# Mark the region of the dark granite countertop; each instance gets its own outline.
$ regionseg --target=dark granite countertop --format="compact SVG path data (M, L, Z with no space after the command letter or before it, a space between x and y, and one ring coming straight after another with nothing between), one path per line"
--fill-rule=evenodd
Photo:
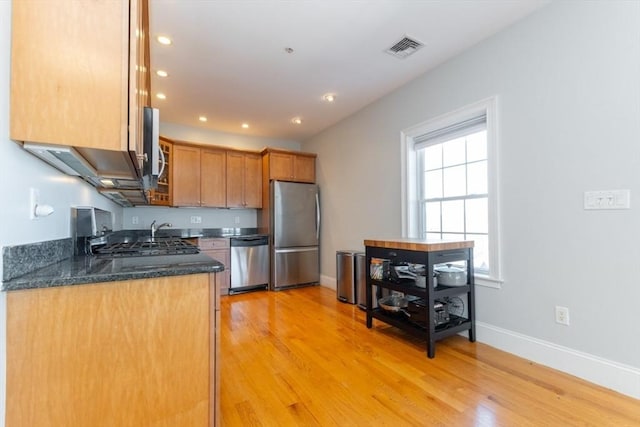
M101 258L93 256L77 256L65 259L23 275L3 282L3 290L7 291L105 282L140 279L159 277L215 272L224 271L224 265L202 253L187 255L148 256L116 258Z

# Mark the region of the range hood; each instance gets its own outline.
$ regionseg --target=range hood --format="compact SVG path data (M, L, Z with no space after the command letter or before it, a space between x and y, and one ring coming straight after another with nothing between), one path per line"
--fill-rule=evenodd
M27 151L43 160L56 168L69 175L73 175L83 177L98 177L97 171L72 147L54 145L29 143L27 142L23 144L23 148Z
M135 153L128 151L103 150L98 148L80 147L76 148L68 146L24 141L23 148L27 151L43 160L66 174L80 177L97 188L98 192L122 206L149 205L148 191L157 187L158 176L166 164L159 146L159 110L151 107L144 107L143 114L143 155L144 161L139 165Z
M105 175L100 173L73 147L25 142L22 148L53 166L67 175L78 176L96 188L98 192L121 206L126 207L149 204L147 193L143 188L142 180L135 177L128 177Z

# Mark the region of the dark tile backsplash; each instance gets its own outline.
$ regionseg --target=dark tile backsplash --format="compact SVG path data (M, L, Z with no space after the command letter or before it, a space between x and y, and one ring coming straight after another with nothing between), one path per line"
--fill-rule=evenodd
M70 238L13 246L3 247L2 251L3 269L3 281L6 281L68 258L73 255L73 248Z

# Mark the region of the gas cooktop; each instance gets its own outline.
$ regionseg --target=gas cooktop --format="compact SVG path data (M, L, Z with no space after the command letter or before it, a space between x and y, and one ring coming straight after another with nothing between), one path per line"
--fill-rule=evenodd
M93 253L101 257L107 257L111 258L118 257L150 256L159 255L180 255L195 254L199 253L198 247L180 238L159 238L152 240L146 240L130 242L120 242L107 244L103 246L93 248Z

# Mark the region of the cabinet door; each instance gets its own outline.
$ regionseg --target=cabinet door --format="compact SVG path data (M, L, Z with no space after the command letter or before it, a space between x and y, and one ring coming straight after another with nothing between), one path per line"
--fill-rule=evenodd
M245 207L243 191L244 187L244 154L239 152L234 152L230 151L226 153L227 166L226 195L226 207Z
M90 1L61 0L57 1L12 1L12 24L10 120L10 137L15 140L53 143L63 145L123 151L128 150L128 88L129 66L129 1Z
M293 160L294 168L294 178L296 182L302 182L315 183L315 157L306 156L302 156L296 155Z
M272 180L284 180L289 181L293 179L293 157L291 154L281 153L274 153L269 153L269 178Z
M215 368L215 311L209 273L190 275L19 291L7 295L7 397L6 426L138 426L167 425L185 427L209 425L210 409L216 407Z
M230 249L225 249L203 250L201 252L220 262L223 263L225 268L224 271L216 273L216 282L219 289L221 295L228 295L229 291L230 283L230 269L231 265L230 260Z
M245 207L250 208L262 208L262 163L261 156L258 154L245 153L244 178L244 199Z
M236 152L230 150L227 154L227 207L258 208L262 207L262 162L260 154L256 153Z
M219 150L201 149L201 175L200 179L201 197L201 206L212 207L226 207L226 155L225 151Z
M172 176L173 180L172 191L173 189L173 206L200 206L200 156L201 150L198 148L176 144L173 148L173 172Z

